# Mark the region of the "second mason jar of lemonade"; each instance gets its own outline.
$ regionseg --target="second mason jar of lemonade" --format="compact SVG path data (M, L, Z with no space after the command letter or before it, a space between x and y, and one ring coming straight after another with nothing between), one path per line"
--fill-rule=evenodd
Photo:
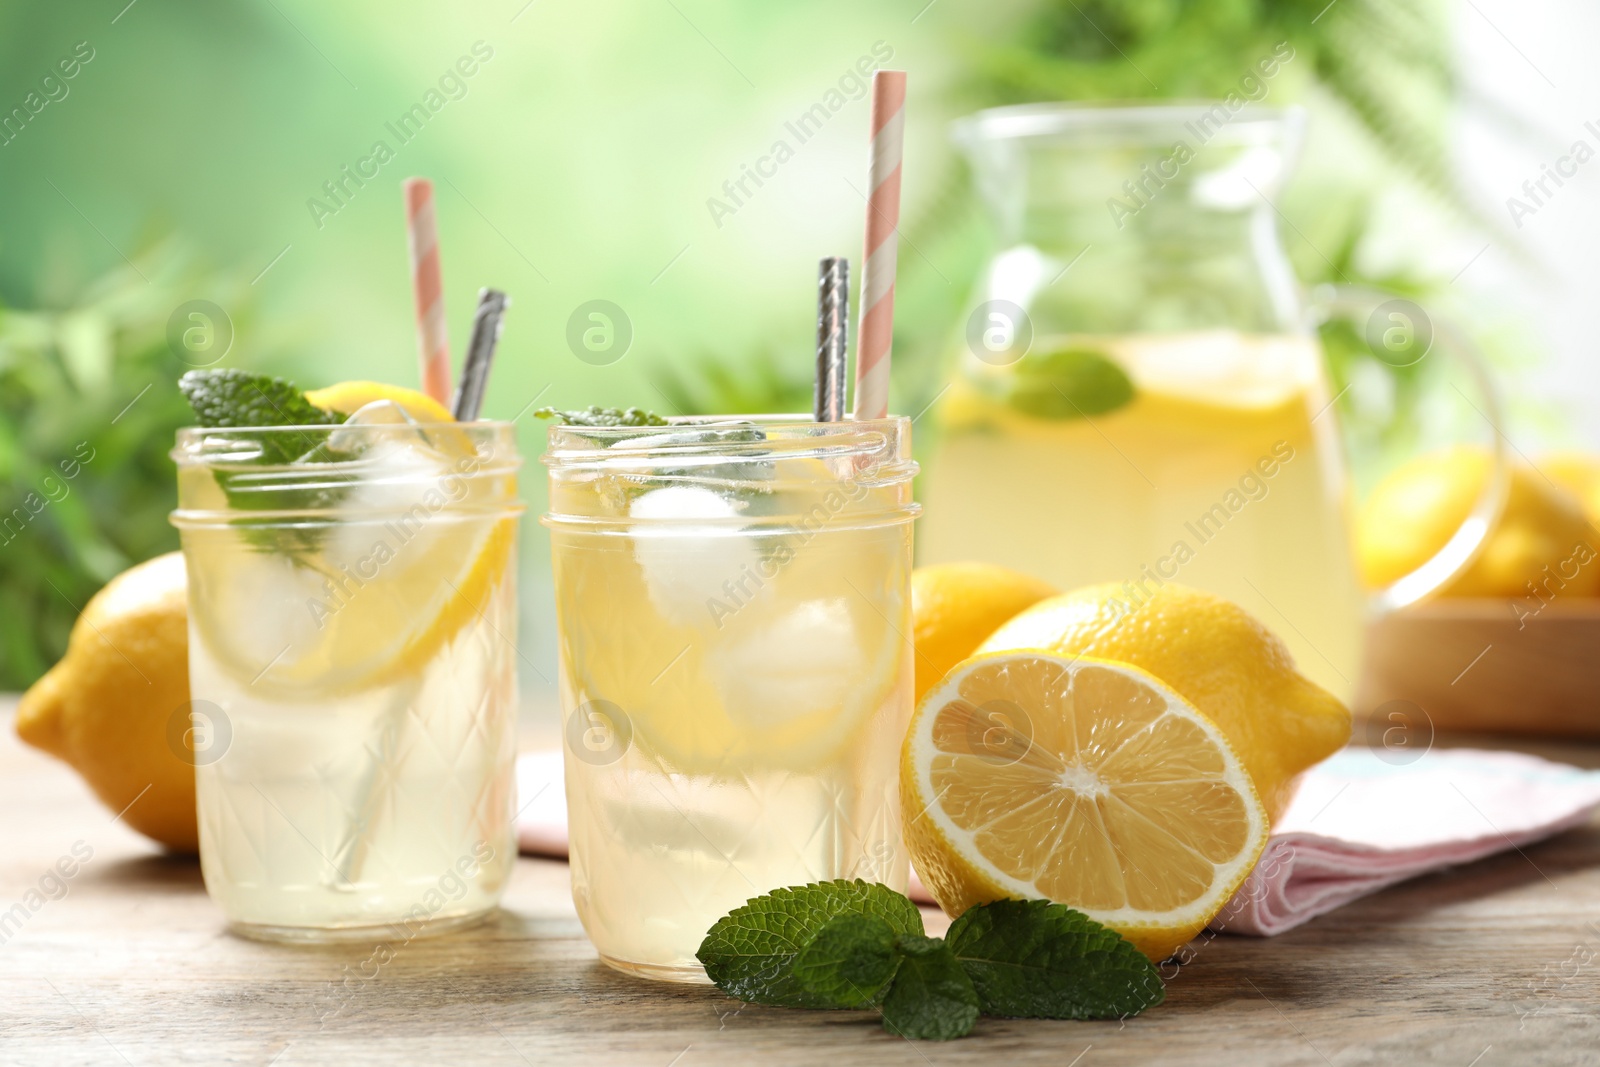
M696 953L712 923L747 900L785 886L854 877L905 889L909 864L900 836L898 755L912 707L910 574L912 518L909 424L904 418L832 423L762 416L675 421L657 426L562 426L553 430L545 460L550 472L550 528L557 608L573 892L578 914L604 961L623 971L664 980L705 981Z

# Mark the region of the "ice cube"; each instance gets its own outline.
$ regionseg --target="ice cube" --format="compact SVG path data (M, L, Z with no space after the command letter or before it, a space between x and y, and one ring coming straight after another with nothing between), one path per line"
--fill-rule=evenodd
M644 521L633 530L635 556L644 574L651 602L662 616L679 625L715 623L717 617L710 602L715 597L727 608L727 583L736 583L747 570L754 575L759 561L759 549L741 524L725 522L740 515L739 504L711 490L692 486L670 486L645 492L630 504L629 516ZM723 520L695 525L694 520ZM660 526L651 524L660 520L669 520Z
M284 553L224 549L216 542L206 542L199 548L200 564L192 570L196 587L194 600L209 607L196 631L204 641L222 641L216 652L254 672L286 658L292 659L314 645L319 627L316 615L308 610L308 603L325 601L324 575Z
M710 660L730 718L756 727L774 727L816 712L843 708L852 688L860 685L866 672L865 659L848 605L840 599L810 599L768 621L766 612L757 626L743 631L713 651Z
M340 498L339 509L358 515L384 518L385 524L342 523L334 527L326 547L327 563L334 568L353 565L372 556L381 540L394 553L420 536L430 543L434 535L427 522L462 499L466 485L452 468L450 460L402 407L391 401L379 399L360 408L328 436L327 451L335 458L349 457L355 466L341 473L354 477ZM373 432L366 427L390 427L382 432Z

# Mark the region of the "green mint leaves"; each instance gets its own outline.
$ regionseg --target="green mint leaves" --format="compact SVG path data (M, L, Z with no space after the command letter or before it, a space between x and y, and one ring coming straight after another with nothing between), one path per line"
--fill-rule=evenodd
M591 406L584 410L563 411L550 407L542 407L534 410L533 414L540 419L555 420L558 424L590 427L640 427L668 425L668 420L656 414L637 407L625 409Z
M923 934L921 914L910 900L884 886L858 881L829 882L778 890L747 902L713 925L697 954L712 981L729 994L752 1003L805 1008L827 1008L847 1006L817 990L817 981L808 987L793 973L797 955L812 944L820 932L834 917L847 914L875 917L885 923L894 935Z
M1135 393L1133 382L1120 365L1103 353L1091 348L1070 347L1043 352L1030 353L1017 363L1001 382L1002 400L1017 411L1043 419L1070 420L1103 414L1124 406L1133 400Z
M327 431L315 428L342 425L347 416L312 405L299 386L280 378L232 369L188 370L177 383L202 427L237 429L285 427L309 427L304 433L247 435L255 454L239 461L244 467L285 465L315 457L327 439ZM342 487L312 483L301 488L276 487L264 492L258 478L247 469L235 470L217 469L213 474L233 508L242 512L261 510L316 509L334 506L343 496ZM315 552L321 544L322 528L315 525L254 525L249 521L239 521L243 537L262 551L279 551L299 558Z
M899 940L897 946L902 956L897 974L881 1006L884 1028L890 1032L910 1039L947 1040L963 1036L970 1032L980 1015L980 1002L970 979L946 942L938 938L911 936Z
M985 1015L1081 1019L1131 1016L1162 1001L1165 992L1158 974L1147 958L1119 935L1072 908L1041 900L1003 900L969 909L952 924L945 939L972 982Z
M1153 965L1125 939L1073 909L1045 901L1000 901L971 908L953 923L945 939L925 937L920 914L912 901L886 887L855 880L826 882L779 890L751 900L713 925L697 954L712 980L727 994L753 1003L802 1008L877 1008L886 1030L912 1039L945 1040L968 1034L980 1015L1072 1019L1125 1017L1162 1002L1165 990Z
M338 425L345 421L345 415L313 406L299 387L283 379L234 369L189 370L180 378L178 385L194 412L199 425L208 428L224 427L237 428ZM262 440L263 455L260 462L286 463L298 458L300 442L275 440Z
M899 963L896 931L887 921L874 915L846 911L824 924L810 942L793 959L792 972L798 983L809 993L826 1002L849 1007L866 1008L876 1002L894 976Z

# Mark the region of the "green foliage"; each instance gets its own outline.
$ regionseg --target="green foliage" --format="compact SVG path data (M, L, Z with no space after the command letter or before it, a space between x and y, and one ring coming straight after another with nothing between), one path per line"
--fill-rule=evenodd
M172 254L156 252L106 277L63 306L30 310L0 309L0 607L0 689L18 689L30 684L64 652L70 628L82 606L106 581L127 567L178 546L166 516L175 503L175 476L169 454L175 429L192 421L175 381L187 366L168 349L167 324L176 307L195 295L190 275Z
M1450 35L1438 0L1197 0L1047 0L1020 38L979 51L968 92L980 106L1042 100L1107 100L1224 98L1230 93L1251 94L1246 80L1282 41L1294 48L1294 57L1275 78L1271 99L1297 95L1313 79L1351 110L1392 161L1426 187L1466 211L1449 166L1445 109L1459 87L1447 47Z
M810 366L809 361L780 361L770 349L729 363L706 353L693 360L685 370L670 369L659 373L654 384L663 397L681 414L771 414L812 410L813 382L801 371Z

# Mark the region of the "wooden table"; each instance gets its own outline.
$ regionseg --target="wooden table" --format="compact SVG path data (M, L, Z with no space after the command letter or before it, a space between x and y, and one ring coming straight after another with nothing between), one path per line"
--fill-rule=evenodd
M912 1043L886 1035L868 1014L807 1012L744 1006L709 988L658 985L614 974L597 962L571 907L564 864L522 859L498 918L472 931L406 945L371 978L356 978L371 946L307 949L257 944L228 935L192 860L166 857L96 804L70 770L14 740L7 702L0 706L0 912L10 908L79 840L94 850L62 898L48 902L0 947L0 1064L429 1064L775 1065L1114 1064L1332 1065L1437 1064L1449 1067L1600 1063L1600 824L1545 843L1391 889L1273 940L1217 937L1170 981L1166 1004L1124 1024L981 1020L973 1037L949 1043ZM1600 766L1600 748L1543 749L1546 754Z

